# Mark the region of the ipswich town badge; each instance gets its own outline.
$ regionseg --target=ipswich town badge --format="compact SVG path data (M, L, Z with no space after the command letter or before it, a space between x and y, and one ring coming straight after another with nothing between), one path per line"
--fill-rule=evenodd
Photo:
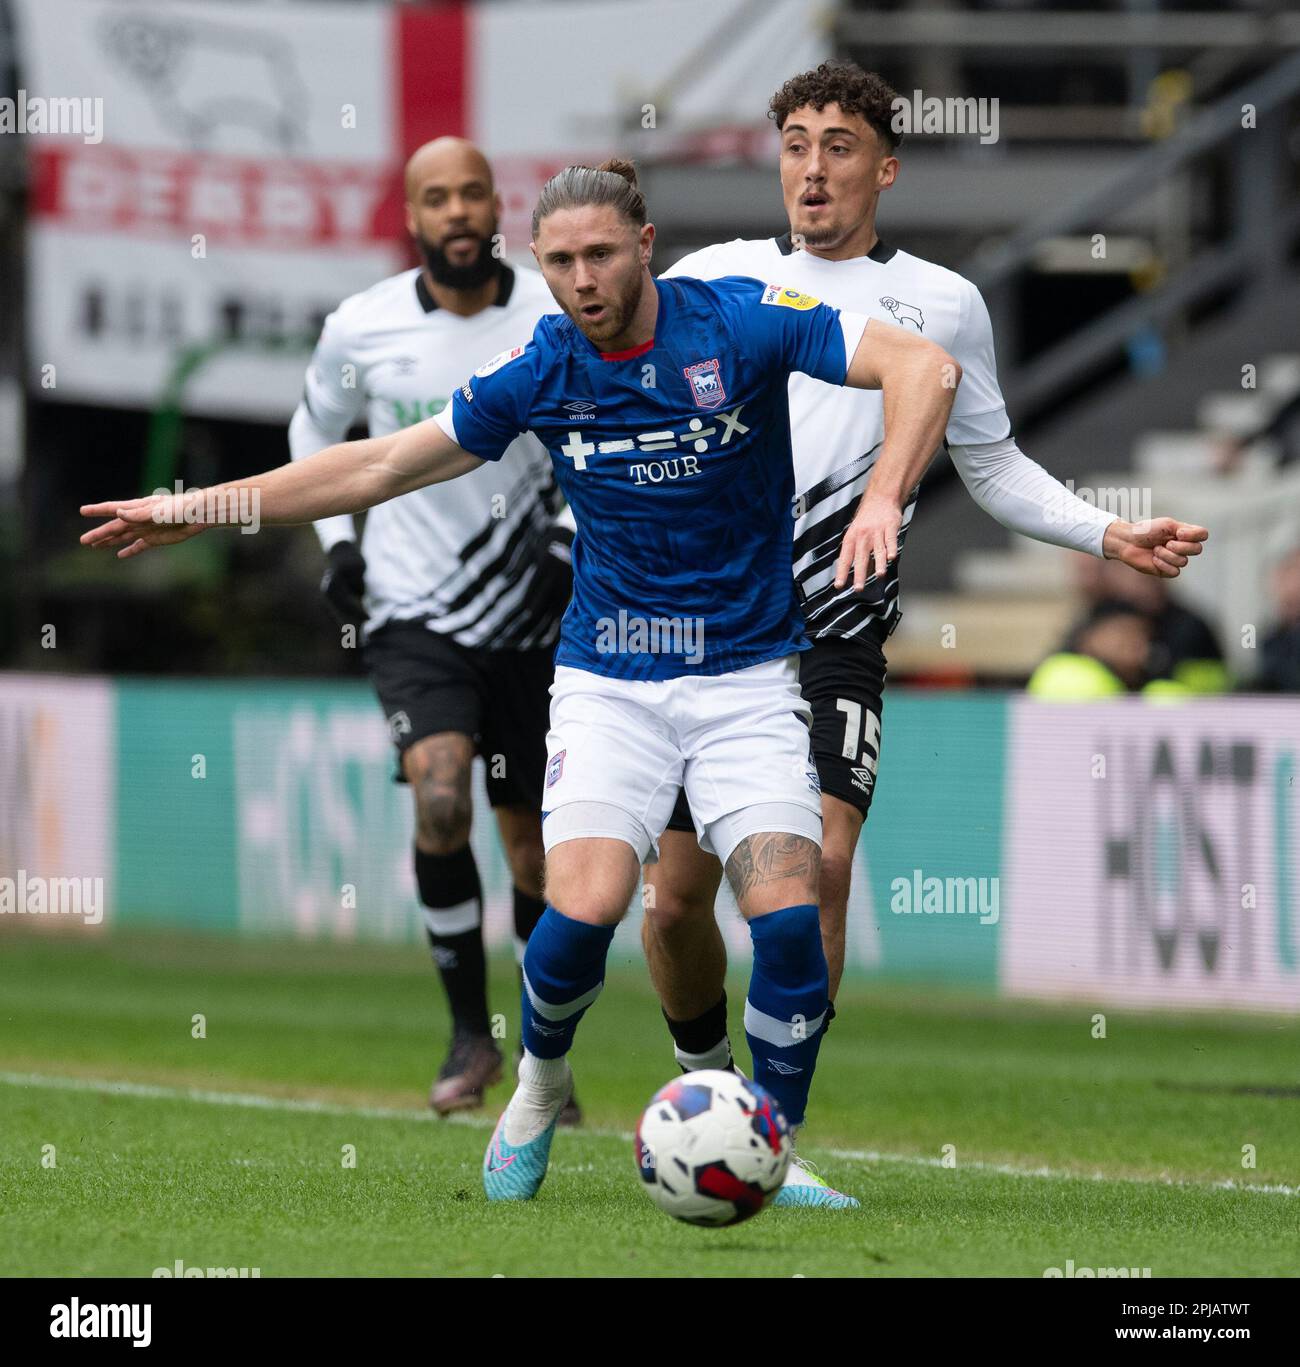
M707 409L716 407L724 401L726 396L721 380L719 362L716 358L684 367L684 374L690 384L696 406Z

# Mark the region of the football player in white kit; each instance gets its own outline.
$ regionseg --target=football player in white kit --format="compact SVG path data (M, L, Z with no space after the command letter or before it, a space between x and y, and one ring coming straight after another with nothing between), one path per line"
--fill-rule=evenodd
M1166 518L1131 525L1079 499L1017 448L998 383L990 318L978 289L961 275L884 243L875 228L879 195L896 180L898 137L891 126L895 93L879 76L835 60L790 79L772 99L769 111L781 133L780 174L790 231L778 238L732 241L707 247L678 261L665 275L704 278L741 275L782 284L937 342L959 362L963 376L947 426L946 445L973 498L1005 526L1039 540L1122 561L1139 572L1172 578L1200 550L1207 531ZM801 659L800 688L812 712L812 746L822 792L821 928L829 975L830 1019L844 964L846 915L854 853L875 786L886 662L882 646L899 619L897 559L869 579L864 592L834 586L840 537L861 505L872 499L871 476L883 436L880 394L835 386L796 372L788 384L797 495L793 569L812 647ZM660 859L643 870L649 888L642 940L683 1069L732 1066L723 983L727 955L713 912L722 869L701 847L683 798L660 844ZM794 1164L776 1204L846 1208L858 1202L830 1188L801 1164ZM915 488L903 509L899 553L915 507Z
M430 1105L441 1114L477 1106L502 1070L502 1054L489 1029L479 872L470 845L472 759L479 752L512 880L517 951L544 910L540 806L554 646L572 583L567 561L573 531L554 522L561 502L547 453L535 437L523 435L501 457L463 480L418 490L370 510L360 547L351 515L332 516L314 524L330 563L322 587L341 620L363 624L363 653L398 752L398 779L411 785L416 807L415 877L431 949L453 1016L451 1048L431 1091ZM558 308L540 273L510 267L496 252L499 206L488 162L473 144L446 136L417 149L405 167L406 225L424 262L343 301L325 322L289 432L291 457L300 460L340 441L363 414L372 437L395 432L438 414L471 368L530 334L540 317ZM576 1124L578 1109L572 1098L563 1121Z

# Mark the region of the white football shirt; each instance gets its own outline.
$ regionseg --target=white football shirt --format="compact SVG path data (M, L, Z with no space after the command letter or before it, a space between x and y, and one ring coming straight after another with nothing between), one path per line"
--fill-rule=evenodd
M789 234L777 239L735 240L706 247L678 261L664 274L712 278L737 274L797 289L838 308L911 329L944 347L963 368L946 435L952 445L977 445L1006 439L1011 428L997 380L991 323L979 290L959 274L879 242L866 257L830 261L793 248ZM834 386L801 374L791 374L788 393L797 500L793 565L810 638L858 635L875 622L892 631L899 615L897 557L883 577L871 577L861 595L848 586L836 592L833 582L841 542L878 455L884 432L882 392ZM899 539L900 556L918 493L913 489L904 506Z
M417 620L469 647L521 649L553 645L560 619L533 620L519 611L533 577L536 554L561 504L548 453L536 438L524 433L502 457L458 479L426 487L375 507L368 512L361 549L366 561L367 634L392 620ZM290 426L290 455L298 460L342 439L363 413L371 436L382 436L438 414L477 366L501 351L528 341L540 317L559 309L540 274L502 263L499 301L469 318L438 308L418 269L407 270L343 301L327 319L306 376L304 395ZM325 547L354 534L350 517L328 519L316 526Z

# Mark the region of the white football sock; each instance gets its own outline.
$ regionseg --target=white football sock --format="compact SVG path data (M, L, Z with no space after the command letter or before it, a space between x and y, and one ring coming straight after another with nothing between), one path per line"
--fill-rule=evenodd
M732 1062L732 1053L728 1036L724 1035L714 1047L706 1052L695 1054L687 1052L675 1045L675 1057L679 1065L689 1071L693 1071L728 1068Z
M503 1137L513 1148L528 1143L548 1127L567 1101L572 1087L572 1077L566 1056L555 1059L541 1059L525 1050L519 1064L517 1088L506 1109Z

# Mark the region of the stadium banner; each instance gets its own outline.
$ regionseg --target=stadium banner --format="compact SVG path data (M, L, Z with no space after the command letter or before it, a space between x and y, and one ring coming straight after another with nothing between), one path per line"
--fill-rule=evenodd
M125 6L112 0L16 0L26 97L75 101L86 111L77 130L29 130L28 351L32 386L50 397L129 407L154 407L184 357L212 348L187 388L184 404L190 412L287 420L300 394L305 359L325 314L346 296L407 265L399 178L404 134L403 101L415 85L403 67L402 24L396 7L305 3L270 6L147 0ZM434 14L425 27L457 33L463 26L455 9L449 21ZM460 45L450 42L447 61L458 71ZM459 106L444 131L461 132Z
M999 879L1003 841L1003 785L1007 702L1003 695L987 693L940 693L890 689L885 697L877 789L859 848L848 917L846 967L900 979L957 984L992 989L996 986L1001 918Z
M1130 699L1091 705L1059 705L1018 698L1011 703L1007 813L1006 910L1001 937L1000 987L1008 995L1061 998L1136 1007L1215 1007L1300 1012L1300 701L1236 697L1157 706Z
M118 685L119 792L118 856L125 924L183 925L211 931L407 941L421 933L411 868L412 815L409 791L393 782L392 750L379 708L366 685L351 682L163 683L124 681ZM474 830L491 930L509 918L509 881L482 821Z
M809 0L718 0L705 7L692 0L663 0L630 9L624 0L553 0L528 7L509 2L474 5L465 44L467 67L466 125L492 160L503 202L502 228L509 252L527 251L533 206L543 181L569 163L595 164L614 154L631 157L645 168L657 161L738 160L774 166L780 140L766 114L766 99L790 76L831 56L830 21L834 8ZM575 51L582 53L581 70L571 79L556 75L573 69ZM773 211L781 212L773 179Z
M624 0L562 0L554 4L341 5L314 0L265 6L206 0L14 0L23 81L12 114L29 156L28 347L31 385L47 398L154 408L184 373L183 407L192 413L286 421L299 397L306 356L324 317L341 299L412 263L402 217L401 167L415 146L442 133L473 137L493 160L503 201L504 254L527 259L531 208L544 178L571 161L628 152L638 155L772 155L776 138L755 91L766 91L829 53L824 11L809 0L778 0L756 12L748 0L721 0L704 12L691 0L663 0L631 38ZM581 52L581 79L556 78L570 68Z
M409 788L393 782L394 756L379 708L361 683L232 683L123 681L117 684L117 858L121 924L180 926L233 933L415 942L423 935L412 870L413 811ZM884 794L867 830L850 914L848 968L882 975L994 988L998 963L997 869L1001 844L1001 782L1005 704L1000 696L889 695ZM492 947L512 943L512 885L477 765L472 843L483 883L485 936ZM740 962L750 955L750 936L728 892L723 892L719 915L730 953ZM611 960L641 964L639 897L616 939ZM936 748L936 733L956 738Z
M892 980L947 983L1017 996L1160 1008L1201 1007L1300 1012L1300 704L1287 699L1237 698L1159 706L1132 699L1093 705L1049 705L1017 696L888 691L879 787L861 844L849 912L847 969ZM227 933L420 942L423 925L411 873L412 803L408 788L393 782L394 758L379 708L363 682L167 682L0 675L0 925L41 921L62 930L85 924L190 928ZM512 942L511 885L479 771L472 842L483 879L487 942L500 950ZM724 887L718 915L732 957L748 958L749 933ZM640 964L639 897L615 940L611 961Z
M107 926L116 909L115 842L116 733L112 683L107 679L0 674L0 936L12 925L71 934Z

